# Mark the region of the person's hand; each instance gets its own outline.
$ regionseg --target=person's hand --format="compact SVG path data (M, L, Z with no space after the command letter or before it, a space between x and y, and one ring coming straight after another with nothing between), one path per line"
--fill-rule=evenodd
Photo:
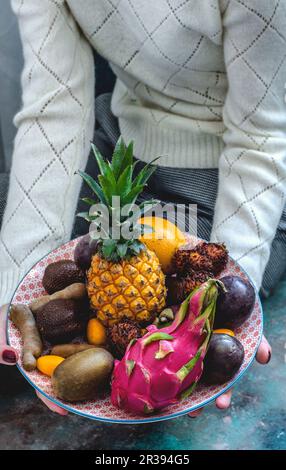
M16 365L18 357L17 353L12 347L7 344L6 329L6 320L8 308L8 305L7 305L0 308L0 364L11 366ZM36 394L41 401L52 411L61 415L64 416L68 414L68 412L62 408L56 405L37 391L36 390Z
M262 340L257 352L256 357L257 362L261 364L268 364L271 359L272 349L264 335ZM232 394L232 389L231 389L216 399L216 407L222 410L226 409L230 406ZM194 418L200 415L204 408L201 408L189 414L190 418Z

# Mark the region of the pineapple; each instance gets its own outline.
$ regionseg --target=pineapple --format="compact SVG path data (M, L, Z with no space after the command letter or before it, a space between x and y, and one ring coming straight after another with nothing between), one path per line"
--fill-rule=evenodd
M152 322L158 312L164 308L166 297L165 277L161 268L157 255L146 247L139 239L142 234L143 227L139 220L146 210L159 202L157 201L147 201L139 206L139 213L138 222L134 222L127 216L122 215L121 208L127 204L135 204L137 199L156 167L153 163L147 165L134 177L133 141L126 147L121 137L115 148L111 162L106 162L94 145L92 147L100 172L97 182L84 172L80 171L78 173L95 193L97 200L85 199L86 204L93 205L100 201L108 208L108 231L103 238L101 232L93 231L90 236L97 239L98 245L97 253L93 256L91 266L87 273L87 289L92 309L96 310L97 316L105 326L110 326L117 323L123 319L129 319L141 324L146 324ZM99 228L102 226L102 220L98 214L90 212L78 214ZM116 225L120 228L120 234L116 239L112 239L112 230L110 222L115 215ZM128 222L133 228L132 237L124 238L121 229ZM120 196L120 211L114 204L113 196Z

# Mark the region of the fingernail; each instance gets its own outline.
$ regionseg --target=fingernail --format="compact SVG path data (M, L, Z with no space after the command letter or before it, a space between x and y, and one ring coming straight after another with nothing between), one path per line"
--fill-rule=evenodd
M5 350L2 355L3 361L10 364L15 364L17 360L15 352L11 350Z
M272 352L269 350L268 354L268 358L266 363L267 365L270 361L272 356Z
M230 402L231 402L230 398L227 397L229 396L221 396L219 400L217 402L217 406L218 408L223 410L228 408L230 406Z

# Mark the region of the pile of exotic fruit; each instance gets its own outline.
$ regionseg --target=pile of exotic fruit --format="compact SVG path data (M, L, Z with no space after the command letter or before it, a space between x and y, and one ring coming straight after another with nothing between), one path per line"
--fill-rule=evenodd
M233 331L249 318L255 304L255 292L251 284L242 278L223 274L228 262L228 252L224 244L191 241L175 226L165 219L144 216L145 205L140 204L141 214L133 238L127 240L123 238L115 239L87 235L79 240L72 259L55 262L46 268L42 282L46 295L38 298L28 305L17 304L11 305L10 318L20 331L23 339L23 367L28 371L36 370L50 377L55 395L64 401L73 402L93 399L109 392L114 405L137 414L149 414L168 406L192 394L199 381L209 385L224 384L236 375L244 361L244 348ZM106 162L97 150L93 147L100 173L97 182L84 172L79 173L95 194L95 199L86 199L87 204L92 205L99 201L105 204L112 214L112 196L120 196L121 206L135 203L156 167L148 164L135 175L132 142L127 148L121 139L117 145L111 162ZM96 215L92 216L87 212L80 215L96 225ZM120 215L118 223L121 227L126 223L126 217ZM143 230L144 226L153 227L146 234ZM157 201L147 201L148 207Z

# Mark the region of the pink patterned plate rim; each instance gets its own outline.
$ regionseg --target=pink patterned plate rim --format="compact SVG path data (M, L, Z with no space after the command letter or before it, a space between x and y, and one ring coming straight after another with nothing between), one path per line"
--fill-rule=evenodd
M242 342L245 350L245 359L239 371L231 381L219 386L207 386L199 385L191 396L151 416L143 417L128 413L113 406L109 395L103 398L73 404L61 401L54 395L51 384L51 379L43 375L38 371L27 372L23 369L21 355L23 343L19 332L7 316L7 336L9 344L17 350L20 358L17 365L20 371L29 383L37 390L53 402L68 411L90 419L113 423L130 424L149 423L171 419L184 415L209 404L235 384L242 376L250 366L253 361L262 337L263 327L263 313L261 303L257 292L254 309L249 319L239 328L235 330L236 337ZM47 255L32 268L20 283L14 294L11 303L19 303L28 304L33 300L45 293L41 282L45 268L50 263L64 259L73 259L73 253L79 239L75 239L61 246ZM226 268L221 277L228 274L238 275L247 280L247 275L237 263L230 259Z

